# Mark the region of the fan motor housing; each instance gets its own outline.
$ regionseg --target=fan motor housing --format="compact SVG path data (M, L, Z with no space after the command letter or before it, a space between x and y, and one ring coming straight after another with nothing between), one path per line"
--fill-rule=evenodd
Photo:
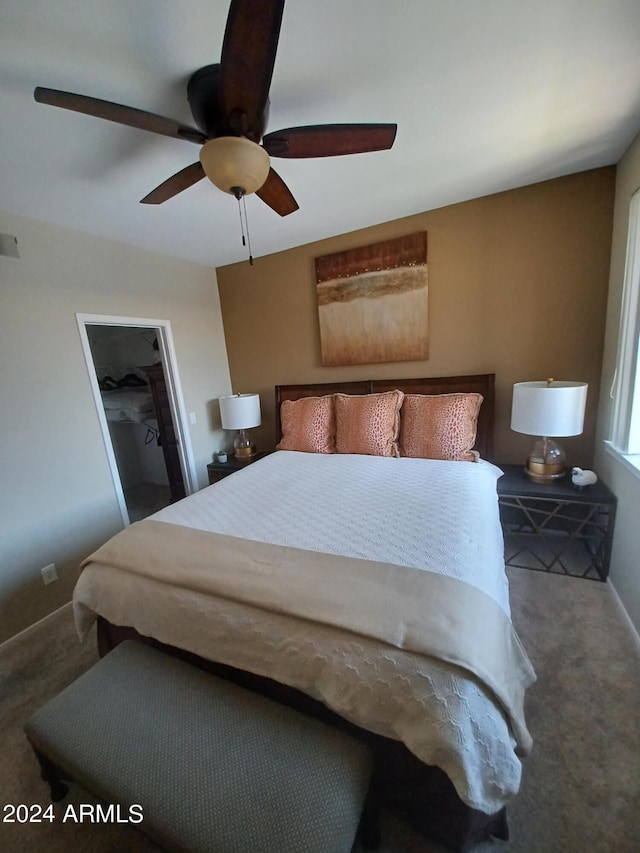
M246 128L242 127L244 114L233 114L229 116L223 116L220 104L220 63L203 66L193 74L189 80L187 87L187 97L196 126L210 138L225 136L242 135L255 142L259 143L263 136L267 125L269 110L269 103L268 99L260 121L255 126Z

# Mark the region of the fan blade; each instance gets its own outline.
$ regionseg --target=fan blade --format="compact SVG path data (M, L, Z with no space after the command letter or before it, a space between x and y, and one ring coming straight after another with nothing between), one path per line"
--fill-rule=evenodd
M186 167L162 183L140 201L144 204L159 204L173 197L205 177L205 174L200 161L198 161Z
M397 124L329 124L288 128L265 135L262 143L270 156L289 158L309 158L344 155L389 149L394 144L397 128Z
M262 118L267 104L277 49L284 4L284 0L232 0L227 20L220 62L220 93L222 110L233 131L239 135L245 135L258 143L264 128Z
M299 206L282 178L275 171L271 167L266 181L260 189L255 192L257 196L277 213L283 217L299 209Z
M34 91L34 97L37 102L63 108L140 129L201 144L207 141L207 137L200 131L174 120L148 112L102 100L78 94L38 87Z

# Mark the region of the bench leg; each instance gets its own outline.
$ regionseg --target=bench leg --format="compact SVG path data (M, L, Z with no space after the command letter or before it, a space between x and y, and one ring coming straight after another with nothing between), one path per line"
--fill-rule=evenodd
M40 766L41 778L49 785L50 791L50 795L52 802L57 802L65 798L68 792L68 787L62 780L59 770L48 757L38 750L34 748L35 754Z

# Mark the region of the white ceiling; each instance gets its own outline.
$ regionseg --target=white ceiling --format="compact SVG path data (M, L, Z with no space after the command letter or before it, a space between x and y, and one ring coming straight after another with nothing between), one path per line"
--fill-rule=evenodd
M269 131L296 125L342 122L398 122L398 133L393 150L338 158L272 161L300 204L300 210L282 219L252 195L246 202L254 257L470 198L616 162L640 128L640 1L628 0L288 0L285 10L272 84ZM236 200L203 181L159 206L140 205L138 200L168 177L197 159L198 146L36 103L32 91L37 85L80 93L165 115L193 125L186 97L186 82L195 69L219 60L229 0L0 0L0 208L216 267L245 259Z

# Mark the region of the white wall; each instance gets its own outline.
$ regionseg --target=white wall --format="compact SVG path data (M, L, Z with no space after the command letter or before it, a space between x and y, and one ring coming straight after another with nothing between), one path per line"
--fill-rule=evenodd
M604 441L610 437L612 401L607 392L611 387L615 370L624 275L630 202L632 193L640 186L640 134L634 141L618 164L617 170L611 265L602 376L595 461L597 470L616 495L618 502L610 578L625 608L636 628L640 633L640 478L605 450Z
M222 441L216 397L231 391L215 270L0 211L0 231L18 237L21 260L0 259L0 642L70 599L80 560L122 526L79 336L75 313L97 314L170 320L186 408L198 418L190 434L200 486L207 484L206 464ZM44 588L39 568L54 561L61 580Z

